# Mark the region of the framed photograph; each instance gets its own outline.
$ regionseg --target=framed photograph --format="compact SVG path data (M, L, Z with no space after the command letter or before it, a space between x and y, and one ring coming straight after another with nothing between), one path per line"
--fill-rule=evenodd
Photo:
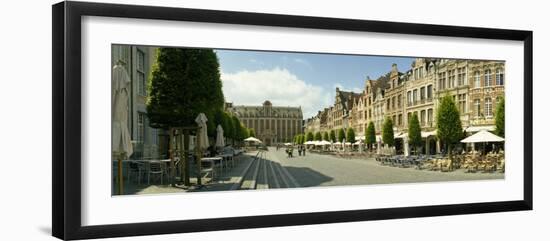
M360 221L524 210L532 210L532 32L528 31L238 12L79 2L61 2L53 6L53 235L61 239L81 239Z

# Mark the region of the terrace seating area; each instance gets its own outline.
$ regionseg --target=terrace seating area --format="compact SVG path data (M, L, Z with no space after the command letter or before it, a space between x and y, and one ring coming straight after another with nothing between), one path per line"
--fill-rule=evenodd
M504 153L489 153L485 155L482 155L478 153L465 153L463 154L455 154L450 157L449 156L435 155L416 155L408 156L398 155L390 156L380 155L375 157L376 161L381 165L394 167L407 168L413 167L419 170L424 170L447 172L458 170L462 170L467 173L484 172L504 172L505 168Z
M149 185L158 184L162 185L170 183L170 175L181 176L179 165L181 161L179 157L175 157L174 167L172 167L170 159L158 159L144 158L140 160L123 160L123 175L126 182L140 185L144 184ZM205 157L201 157L201 171L200 176L210 181L215 181L218 176L222 173L229 170L234 167L244 152L245 151L228 146L223 148L213 155L206 153ZM193 177L197 177L197 157L190 153L189 155L191 175ZM113 160L113 180L115 180L118 167L115 160Z

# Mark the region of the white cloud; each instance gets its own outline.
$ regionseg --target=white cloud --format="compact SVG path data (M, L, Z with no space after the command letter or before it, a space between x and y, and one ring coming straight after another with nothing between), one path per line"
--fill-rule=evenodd
M223 90L226 100L232 102L236 105L260 105L266 100L270 100L274 106L301 106L305 119L313 116L317 111L329 106L331 103L331 93L319 86L309 84L299 78L286 69L278 67L270 70L246 71L241 71L234 73L226 73L222 72L221 77L223 84Z

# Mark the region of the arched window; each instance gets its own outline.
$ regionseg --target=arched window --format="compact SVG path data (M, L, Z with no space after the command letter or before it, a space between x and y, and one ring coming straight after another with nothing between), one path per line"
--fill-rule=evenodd
M481 87L480 84L480 75L479 71L476 71L474 74L474 87L477 88Z
M504 85L504 73L502 69L497 69L496 74L496 85Z
M491 80L491 71L489 70L485 70L484 79L484 85L485 87L490 86L492 85Z

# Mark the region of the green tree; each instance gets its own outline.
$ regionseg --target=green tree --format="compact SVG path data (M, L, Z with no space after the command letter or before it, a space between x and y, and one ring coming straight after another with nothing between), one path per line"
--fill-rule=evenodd
M411 144L414 148L415 153L417 153L417 147L421 145L422 143L421 129L417 114L415 113L414 112L409 120L408 127L408 132L409 144Z
M154 128L161 128L167 130L173 127L182 127L197 126L195 119L200 113L204 113L208 119L207 125L211 136L214 131L215 112L223 110L224 100L217 56L212 49L159 48L156 53L155 59L147 86L148 96L146 100L146 108L149 125ZM186 186L190 181L190 162L186 161L183 175Z
M301 134L300 137L300 144L304 144L304 143L306 139L305 134Z
M249 131L249 137L255 137L256 136L255 131L253 128L250 128Z
M327 141L331 140L329 138L329 133L327 132L323 132L323 140Z
M355 143L355 133L353 128L348 128L347 130L346 137L347 141L353 143Z
M374 123L372 122L373 121L369 122L367 129L366 138L366 142L372 149L372 145L376 143L376 136Z
M313 141L314 137L313 133L312 132L308 132L306 135L306 141Z
M245 127L246 126L241 125L241 127L243 131L244 135L243 136L244 138L243 139L250 137L250 131L248 130L251 130Z
M455 143L459 142L463 136L463 132L460 118L460 114L453 97L447 95L442 98L438 107L436 119L437 135L439 139L443 142L450 156Z
M232 116L232 121L234 130L233 137L234 144L235 142L236 141L242 141L244 138L244 133L243 128L240 121L237 116Z
M322 137L321 132L316 132L314 138L316 141L321 141L322 139Z
M213 50L208 49L158 48L156 55L156 60L152 67L152 70L148 84L148 97L146 102L147 116L149 120L149 125L154 128L170 129L170 127L191 126L196 126L195 119L199 113L205 113L209 120L214 120L216 112L223 109L224 99L220 77L219 64L217 57ZM212 123L208 123L209 127L213 127Z
M501 137L505 137L505 103L504 98L501 98L501 99L497 105L496 111L495 124L496 125L495 134L501 136Z
M235 131L231 115L229 113L225 112L223 112L222 115L222 127L224 130L224 136L227 138L233 139L235 134L234 135Z
M338 130L338 140L339 142L343 142L345 138L345 132L343 128L342 128Z
M329 137L331 142L336 142L336 134L334 130L330 130Z
M382 133L382 139L384 143L390 146L393 146L395 141L394 136L393 127L393 123L391 119L388 116L384 122Z

